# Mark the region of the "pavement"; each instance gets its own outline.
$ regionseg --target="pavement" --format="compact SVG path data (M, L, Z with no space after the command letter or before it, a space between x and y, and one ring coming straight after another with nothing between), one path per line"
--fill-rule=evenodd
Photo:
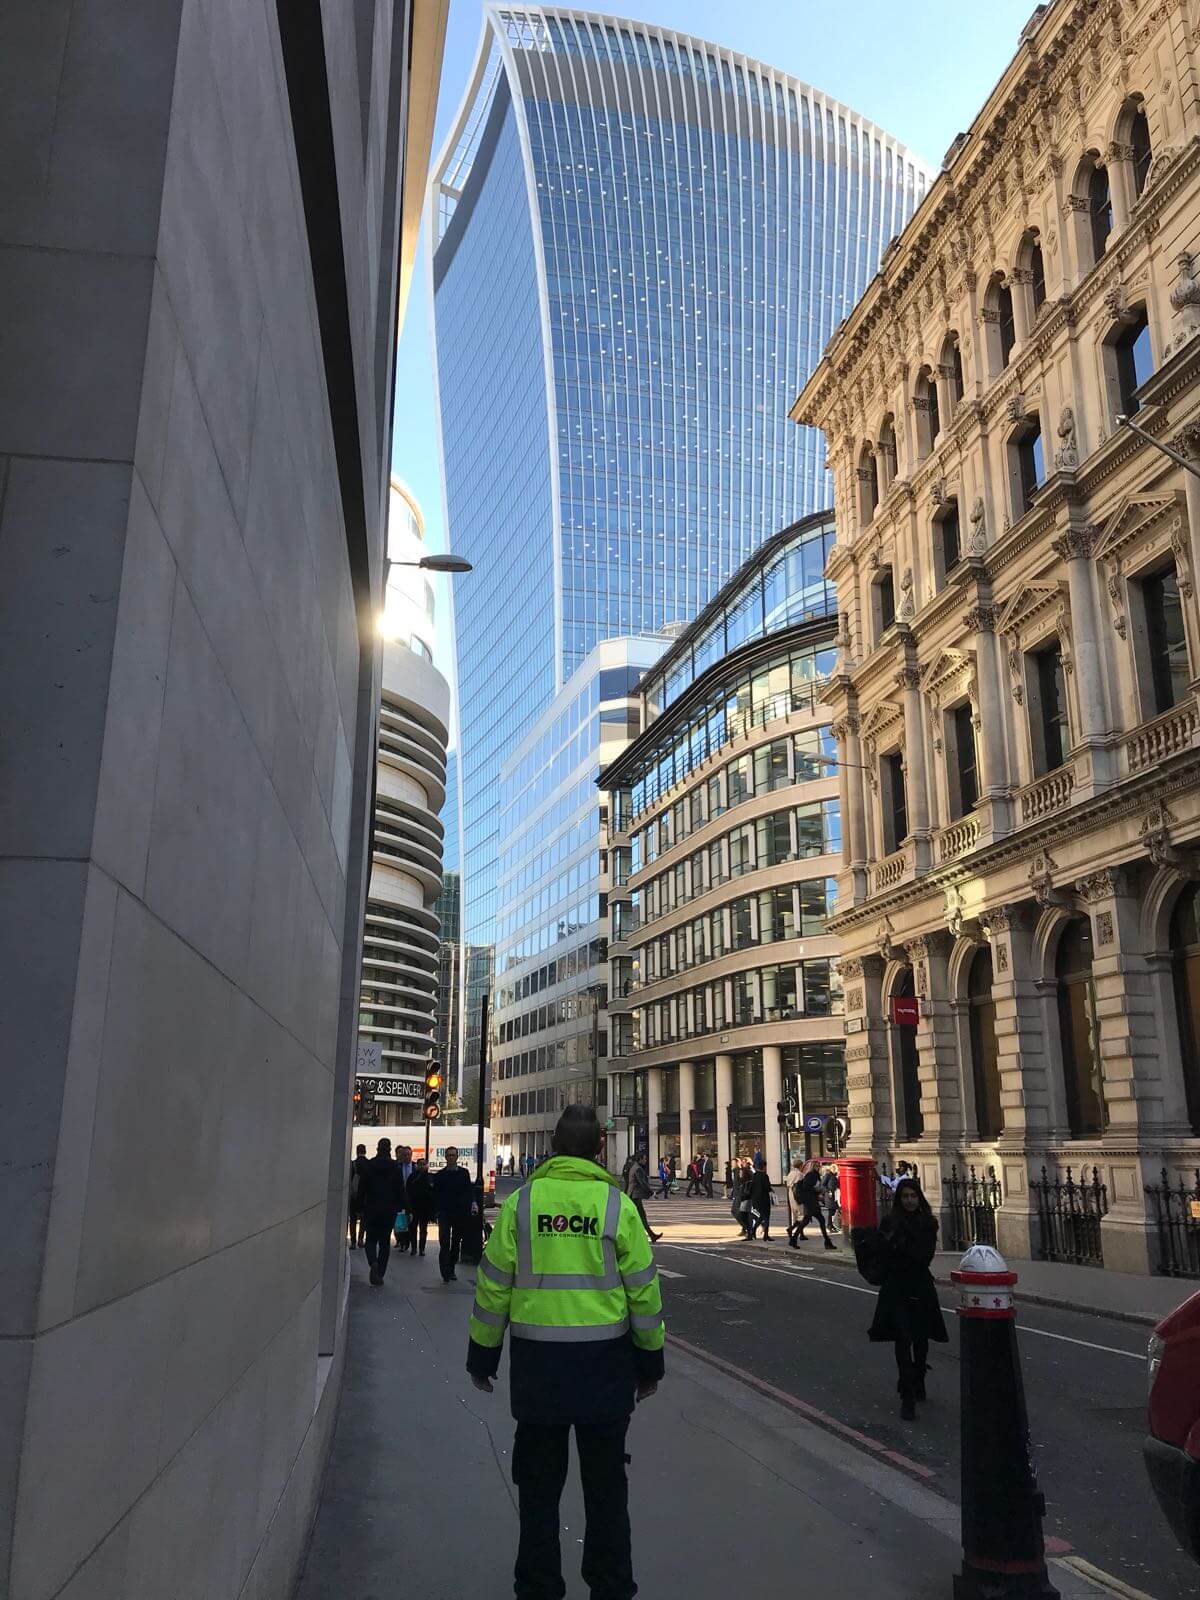
M959 1561L958 1514L946 1472L923 1461L912 1435L856 1429L802 1394L800 1380L777 1381L767 1330L789 1351L820 1355L827 1333L812 1320L815 1293L838 1305L856 1300L846 1280L830 1278L842 1291L817 1285L815 1269L762 1252L752 1263L712 1246L676 1240L658 1250L671 1337L667 1380L633 1418L630 1437L635 1569L643 1595L684 1588L694 1600L724 1600L750 1583L771 1593L813 1588L876 1600L948 1600ZM296 1600L381 1600L412 1591L430 1600L509 1595L517 1526L509 1460L512 1438L506 1379L491 1397L473 1389L463 1369L474 1271L463 1266L457 1284L442 1286L434 1259L393 1258L383 1290L369 1289L362 1254L353 1255L349 1343L345 1384L326 1483ZM1095 1572L1091 1551L1055 1544L1051 1573L1064 1600L1145 1600L1150 1591ZM573 1476L563 1500L563 1550L569 1597L581 1600L582 1504ZM858 1329L855 1360L894 1405L894 1383ZM706 1305L702 1274L725 1276ZM707 1225L676 1215L670 1232ZM1128 1485L1108 1485L1119 1503ZM1163 1589L1152 1600L1190 1591Z
M1151 1327L1200 1288L1198 1280L1113 1272L1108 1269L1038 1261L1013 1259L1007 1264L1019 1275L1015 1292L1017 1301L1099 1315ZM737 1241L738 1231L719 1187L712 1201L675 1195L669 1201L647 1201L647 1216L656 1230L665 1230L665 1237L675 1243L721 1246ZM819 1232L812 1223L797 1252L789 1249L786 1239L786 1204L779 1189L780 1203L772 1212L773 1239L766 1245L761 1240L746 1248L820 1260L824 1267L856 1272L848 1241L834 1234L838 1252L825 1252ZM958 1266L962 1252L939 1251L934 1263L934 1278L940 1284L951 1287L951 1271Z

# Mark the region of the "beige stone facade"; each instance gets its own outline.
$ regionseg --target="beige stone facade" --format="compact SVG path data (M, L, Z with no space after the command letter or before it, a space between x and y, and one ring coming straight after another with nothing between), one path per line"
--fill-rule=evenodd
M946 1206L944 1177L954 1163L993 1168L1000 1182L999 1243L1016 1256L1054 1248L1034 1188L1042 1173L1096 1176L1108 1206L1097 1233L1106 1266L1149 1271L1161 1263L1151 1183L1190 1178L1200 1161L1196 881L1200 874L1200 618L1195 593L1200 521L1200 331L1200 7L1191 0L1058 0L1030 21L1010 66L799 397L792 416L826 432L840 539L827 567L838 588L840 661L829 691L842 765L844 856L839 907L853 1145L917 1161L928 1190ZM896 992L919 998L915 1031L885 1020ZM1173 1236L1187 1245L1186 1203Z

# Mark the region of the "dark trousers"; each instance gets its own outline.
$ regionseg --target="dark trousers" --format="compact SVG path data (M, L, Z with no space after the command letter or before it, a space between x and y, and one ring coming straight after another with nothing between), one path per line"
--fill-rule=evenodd
M390 1254L393 1218L377 1219L367 1218L365 1225L365 1249L367 1264L381 1279L385 1274Z
M611 1423L574 1425L585 1509L582 1575L593 1600L630 1600L638 1593L632 1570L625 1445L628 1419ZM561 1564L559 1503L567 1472L569 1425L517 1424L512 1469L519 1496L520 1540L514 1575L516 1600L562 1600L566 1593Z
M419 1249L423 1255L426 1245L429 1223L429 1219L425 1217L416 1218L410 1216L410 1222L407 1240L407 1246L411 1254L417 1254Z
M653 1236L653 1230L650 1225L646 1215L643 1200L634 1197L633 1203L648 1236Z
M915 1398L919 1388L923 1387L928 1354L928 1339L921 1337L910 1341L897 1338L895 1342L895 1350L899 1379L899 1392L903 1398Z
M769 1240L770 1212L770 1206L761 1214L761 1221L756 1221L750 1212L746 1213L747 1231L748 1237L752 1239L757 1237L757 1229L761 1227L763 1240Z
M714 1198L714 1187L712 1177L707 1177L703 1180L707 1198L711 1199Z
M819 1226L822 1237L826 1242L830 1242L827 1226L823 1215L819 1208L806 1207L802 1216L793 1226L791 1233L792 1238L804 1238L804 1230L810 1222L815 1221Z
M438 1217L439 1257L439 1267L443 1280L448 1281L459 1261L466 1218L443 1215Z
M362 1244L365 1238L365 1226L360 1212L350 1210L348 1217L348 1231L350 1248L355 1248Z

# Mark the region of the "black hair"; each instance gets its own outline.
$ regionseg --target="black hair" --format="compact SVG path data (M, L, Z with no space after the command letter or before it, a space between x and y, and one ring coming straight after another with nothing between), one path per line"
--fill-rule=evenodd
M562 1112L555 1129L552 1140L552 1147L555 1154L590 1159L594 1159L599 1153L601 1142L601 1129L595 1111L591 1106L571 1105Z
M892 1209L894 1213L904 1214L899 1204L901 1192L906 1189L912 1189L918 1196L918 1214L932 1215L931 1207L919 1183L915 1178L905 1177L898 1181L895 1186Z

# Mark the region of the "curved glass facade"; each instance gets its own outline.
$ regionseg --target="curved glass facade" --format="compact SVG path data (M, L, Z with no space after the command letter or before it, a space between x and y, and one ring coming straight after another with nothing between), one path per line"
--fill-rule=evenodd
M494 858L480 796L493 793L499 762L547 704L547 658L559 687L597 640L688 622L765 539L823 501L821 439L787 421L797 375L806 375L925 191L929 172L884 132L804 84L717 47L667 31L569 10L487 8L484 46L453 137L433 176L435 322L447 504L452 544L477 565L457 618L467 821L468 922L478 933L492 918ZM503 494L496 475L531 457L539 464L527 496Z

